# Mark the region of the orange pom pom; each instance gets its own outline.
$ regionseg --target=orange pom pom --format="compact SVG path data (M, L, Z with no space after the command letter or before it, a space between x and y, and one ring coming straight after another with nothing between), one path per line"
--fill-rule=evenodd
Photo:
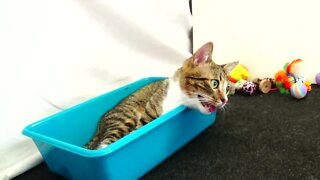
M279 81L283 82L287 76L286 72L283 70L279 71L275 74L275 81Z

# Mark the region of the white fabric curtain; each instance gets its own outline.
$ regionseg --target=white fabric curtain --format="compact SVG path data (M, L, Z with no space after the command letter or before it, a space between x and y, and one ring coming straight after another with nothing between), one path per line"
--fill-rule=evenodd
M174 72L190 54L191 42L189 35L192 25L189 7L189 1L155 0L98 0L94 1L88 0L1 0L0 5L0 126L0 179L10 179L40 163L42 159L37 149L30 139L22 135L21 131L26 125L69 107L138 79L151 76L171 76Z

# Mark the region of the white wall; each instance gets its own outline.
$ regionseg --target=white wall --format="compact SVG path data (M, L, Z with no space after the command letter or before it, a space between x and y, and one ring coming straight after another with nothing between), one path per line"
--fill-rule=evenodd
M319 21L320 13L319 9L320 5L320 1L314 0L270 0L266 1L248 0L198 0L193 2L194 30L194 43L195 49L201 46L204 42L211 41L215 44L214 57L218 63L235 60L239 60L241 64L247 66L253 77L273 77L276 72L281 69L286 62L299 58L304 60L302 67L301 73L304 77L313 82L316 73L320 72L320 25Z

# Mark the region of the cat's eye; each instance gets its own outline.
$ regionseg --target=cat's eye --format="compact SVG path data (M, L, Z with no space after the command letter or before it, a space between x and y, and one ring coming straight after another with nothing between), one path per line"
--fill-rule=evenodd
M216 87L217 89L219 85L219 81L217 80L212 80L211 83L212 88L216 89Z

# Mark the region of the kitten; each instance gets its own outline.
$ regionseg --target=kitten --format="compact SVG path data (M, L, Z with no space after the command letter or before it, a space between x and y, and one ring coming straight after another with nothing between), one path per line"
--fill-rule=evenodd
M213 44L209 42L204 45L192 56L184 62L183 66L176 71L173 77L167 79L154 82L140 89L125 99L111 110L104 114L99 123L97 131L92 140L85 145L86 149L100 149L114 142L133 131L150 122L165 113L182 104L198 110L203 113L208 114L213 112L222 107L228 102L227 91L228 82L227 75L239 62L235 62L223 65L218 65L213 62L211 57L213 48Z

